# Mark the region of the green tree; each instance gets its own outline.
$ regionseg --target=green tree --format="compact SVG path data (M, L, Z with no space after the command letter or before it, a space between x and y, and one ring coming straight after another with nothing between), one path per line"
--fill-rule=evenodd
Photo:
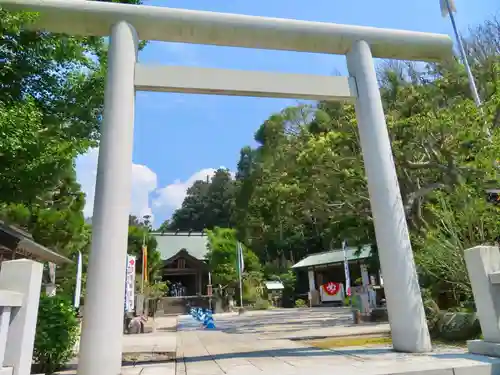
M475 246L487 244L494 245L495 239L500 232L500 213L498 207L487 202L482 194L478 196L477 192L464 185L458 188L451 194L447 194L443 191L436 194L432 203L427 203L426 207L434 218L432 226L428 226L423 235L415 238L414 242L417 248L415 258L418 265L421 282L427 289L442 308L455 307L471 307L473 297L464 257L464 251Z
M91 228L84 220L83 211L85 200L75 176L74 171L70 171L53 191L46 193L37 205L28 206L18 203L0 203L0 219L8 223L17 225L31 233L35 241L49 248L54 250L71 259L76 261L78 252L82 252L84 269L86 269L87 259L90 242ZM76 271L76 264L66 264L58 268L56 274L59 293L69 296L73 295Z
M157 232L164 233L168 231L169 231L170 225L170 220L164 220L160 226L154 231Z
M378 67L381 91L403 201L418 262L426 262L419 269L429 286L434 281L429 275L445 277L446 273L435 264L429 249L446 253L434 245L427 245L431 239L449 236L443 227L441 217L454 213L455 233L466 233L469 224L457 216L464 208L462 190L469 192L469 209L477 209L479 219L484 220L479 202L486 188L498 188L500 183L495 161L499 152L500 97L499 92L500 76L499 23L495 20L486 23L473 32L467 43L472 65L484 103L479 111L471 98L464 67L456 61L444 64L417 65L405 62L385 62ZM315 105L291 107L271 116L256 133L257 148L243 147L238 165L235 199L235 214L239 239L252 248L263 262L282 265L312 253L339 246L344 238L352 245L375 244L372 216L353 106L321 101ZM451 277L438 285L456 297L450 297L455 303L468 293L449 287L455 280ZM483 238L466 241L459 235L462 246L494 240L490 228ZM379 250L372 245L374 259ZM446 256L453 256L451 246ZM461 199L452 199L456 193Z
M223 227L230 227L232 224L232 215L234 203L234 182L228 169L218 169L210 180L204 181L200 180L195 182L187 191L187 194L182 204L181 208L175 211L169 224L169 230L190 231L201 231L214 228L218 226Z
M212 230L206 230L208 238L208 249L207 260L212 272L213 284L218 285L234 287L238 287L237 244L236 233L234 229L217 227ZM256 278L261 271L261 267L257 256L249 249L243 246L244 266L244 273L243 275L245 279Z
M99 131L102 115L104 92L104 80L107 67L107 45L104 38L90 37L75 37L32 31L25 27L36 19L37 14L25 12L10 12L0 7L0 58L2 66L0 70L0 162L4 168L0 176L0 216L4 220L30 231L36 241L76 260L77 251L84 252L84 271L90 236L90 228L84 221L82 212L85 204L85 197L76 181L74 166L75 157L98 145ZM68 265L57 271L60 292L71 294L74 287L75 265ZM129 3L139 3L139 1L119 1Z
M157 249L158 244L155 237L150 234L150 230L145 226L141 224L131 225L130 224L128 234L128 254L135 255L137 260L136 265L136 273L140 275L142 274L142 269L143 265L142 258L142 248L144 242L147 247L147 256L148 280L153 280L158 274L161 269L162 265L161 255Z

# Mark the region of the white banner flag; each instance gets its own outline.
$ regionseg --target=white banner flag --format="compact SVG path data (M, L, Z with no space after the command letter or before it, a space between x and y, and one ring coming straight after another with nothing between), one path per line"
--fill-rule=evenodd
M78 260L77 271L76 282L74 300L74 306L77 310L80 306L81 295L82 279L82 255L80 251L78 254Z
M346 295L349 296L351 295L350 274L348 261L347 254L347 242L344 240L342 243L342 248L344 257L344 261L345 279L346 280L345 291Z
M242 273L244 272L244 261L243 250L242 246L240 242L237 243L238 249L237 247L238 253L238 258L239 272Z
M455 0L440 0L440 6L442 14L443 18L444 17L448 16L450 8L451 12L456 13L456 11ZM449 5L449 10L448 8Z
M125 286L125 312L133 312L135 307L135 285L136 263L136 257L131 255L127 255L126 273Z

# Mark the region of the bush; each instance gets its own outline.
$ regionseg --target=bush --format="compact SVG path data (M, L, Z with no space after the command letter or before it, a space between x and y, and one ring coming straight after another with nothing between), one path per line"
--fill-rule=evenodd
M258 310L265 310L269 309L269 301L264 299L262 299L258 298L254 306L255 309Z
M479 320L475 313L457 312L445 312L440 314L440 318L436 326L436 336L442 340L455 342L456 341L462 341L479 338L481 331Z
M295 307L298 308L302 308L307 307L307 306L306 302L302 299L297 299L295 302Z
M437 337L437 325L440 318L440 309L438 305L432 297L432 293L427 289L421 288L422 297L428 328L430 332L433 337Z
M33 360L38 372L42 372L48 375L52 374L70 361L74 355L73 350L78 339L79 333L79 322L72 305L68 300L58 296L50 297L42 295L40 301L33 354Z

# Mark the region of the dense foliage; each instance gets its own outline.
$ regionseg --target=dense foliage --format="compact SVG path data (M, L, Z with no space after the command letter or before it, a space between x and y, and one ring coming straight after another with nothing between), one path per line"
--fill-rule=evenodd
M22 26L36 19L36 14L24 13L12 13L0 8L1 71L0 76L0 162L4 167L0 176L0 219L19 226L31 232L36 241L73 259L81 249L86 255L90 236L90 227L85 223L83 212L85 197L75 179L74 158L97 144L103 103L107 47L103 38L86 38L55 35L49 33L28 31ZM70 294L74 287L75 265L65 267L58 272L60 289L63 293Z
M182 207L175 211L172 218L167 224L159 228L161 232L165 226L167 230L192 231L196 231L200 232L206 229L212 229L216 227L228 227L232 226L232 218L234 189L234 185L230 173L227 169L218 169L210 180L202 181L196 181L192 186L188 188L186 196L182 204Z
M33 356L34 363L36 364L37 372L43 372L44 374L51 375L74 357L74 349L78 339L80 325L71 303L67 300L58 296L50 297L42 295L40 301Z
M0 112L0 162L4 167L0 176L0 220L22 227L32 234L35 241L75 260L79 250L84 254L84 274L86 267L92 225L87 224L83 215L85 196L76 180L74 159L98 144L104 97L104 80L107 67L107 44L104 38L90 37L72 37L28 30L24 26L36 20L37 14L22 12L12 13L0 7ZM58 292L72 296L75 280L76 264L64 266L57 271ZM143 238L136 225L132 225L130 238L133 255L139 253L137 237ZM150 262L153 267L158 267L156 244L148 241ZM119 3L140 4L141 0L112 0Z
M136 273L141 276L143 264L142 259L143 254L142 253L143 245L146 245L147 249L147 258L148 280L153 280L157 277L162 265L160 254L157 250L157 242L155 237L150 234L152 230L149 216L144 217L142 221L136 217L131 215L129 218L128 245L128 254L135 255L137 260L136 265Z
M494 242L500 232L498 207L486 201L486 190L500 187L497 162L500 146L500 21L493 19L472 30L466 42L467 50L483 103L482 108L476 108L470 94L466 72L459 60L441 65L387 61L378 65L382 98L402 196L422 284L443 307L471 305L471 291L463 259L463 250L474 245ZM215 201L207 198L213 182L197 181L188 194L182 208L175 213L169 225L173 228L198 230L220 226L233 227L238 239L254 251L263 265L275 265L282 270L266 273L266 277L281 274L288 264L295 262L309 254L337 247L346 238L351 245L373 244L372 264L377 265L377 250L362 156L353 106L329 102L321 102L314 105L298 105L273 115L261 125L255 135L258 147L242 147L234 181L224 181L226 194L219 192ZM204 218L210 207L225 207L232 212L219 209L221 220Z
M160 230L207 231L209 238L209 263L213 271L214 282L226 287L237 287L235 240L243 242L245 255L244 294L246 301L260 302L263 279L282 280L287 298L292 305L296 276L288 271L290 265L307 255L338 246L346 238L351 245L373 244L373 264L377 264L377 250L354 109L351 105L327 102L313 104L290 107L269 117L255 133L257 147L243 146L234 178L228 170L220 169L208 181L198 181L190 188L181 208L167 221L160 226ZM447 308L470 307L472 297L463 259L463 250L474 245L494 242L500 232L498 206L485 201L486 189L500 187L497 161L500 149L500 21L493 19L471 31L466 41L467 51L484 105L479 109L474 106L463 65L456 61L441 65L389 61L379 64L380 87L404 205L411 234L418 270L425 294ZM83 216L85 197L76 181L74 159L98 144L104 93L104 79L107 66L107 44L103 38L77 37L30 31L23 26L35 20L36 13L12 13L0 8L0 163L3 167L0 177L0 219L20 226L32 233L36 241L74 260L80 250L84 256L84 272L86 268L91 228ZM130 218L128 251L140 258L143 241L148 247L149 277L153 280L161 264L148 219ZM71 296L74 289L76 264L58 269L58 288L62 295ZM111 0L137 5L141 0Z
M104 80L107 67L107 41L102 37L76 37L31 31L24 26L36 20L37 14L22 12L12 13L0 7L0 163L3 167L0 176L0 220L22 228L31 233L35 241L75 261L79 251L83 254L84 284L92 226L84 219L85 196L76 180L75 158L98 145L104 98ZM75 317L70 305L58 297L53 299L43 297L41 301L34 359L45 367L43 371L51 372L72 356L72 345L77 334L74 328ZM129 233L129 252L139 255L144 232L149 249L148 256L151 277L160 265L155 241L148 236L144 223L132 222ZM56 274L58 296L72 298L75 288L76 263L58 267ZM111 0L129 4L140 4L141 0Z
M208 263L212 271L212 275L214 286L219 284L223 286L237 287L236 283L238 279L238 263L237 254L235 250L236 238L236 232L232 229L215 227L213 230L207 230L207 234L209 242L209 251L207 257ZM262 270L257 256L247 247L243 246L244 270L244 276L247 277L257 274Z

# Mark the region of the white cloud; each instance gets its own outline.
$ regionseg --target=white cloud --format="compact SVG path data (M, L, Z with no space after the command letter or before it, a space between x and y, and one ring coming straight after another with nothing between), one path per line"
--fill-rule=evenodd
M131 213L139 217L146 215L152 215L153 220L157 213L168 215L181 206L186 194L187 189L197 180L206 180L207 177L211 178L217 169L211 168L207 168L199 170L192 175L185 181L177 180L167 186L160 188L158 186L158 179L156 173L145 165L133 164L132 169ZM84 211L85 217L91 217L93 213L93 207L95 192L95 181L97 173L97 169L98 149L93 149L86 154L78 158L76 162L77 177L83 191L86 195L86 205Z
M147 215L152 215L152 210L149 203L149 195L157 189L157 175L145 165L132 164L132 183L131 206L131 213L140 217ZM86 194L86 205L84 211L85 217L92 217L95 191L95 181L97 173L97 169L98 149L92 149L86 154L79 157L76 161L77 178L82 187L83 192Z
M181 206L186 194L187 189L197 180L204 180L213 176L217 169L211 168L205 168L207 169L202 169L196 172L185 181L177 180L173 183L156 190L157 196L153 201L153 207L163 207L175 210Z

